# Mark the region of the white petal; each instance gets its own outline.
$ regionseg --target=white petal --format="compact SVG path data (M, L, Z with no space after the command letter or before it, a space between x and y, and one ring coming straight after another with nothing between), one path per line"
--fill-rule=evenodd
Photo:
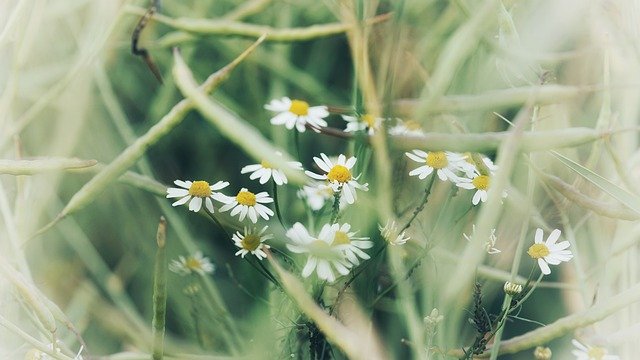
M346 162L345 166L349 169L350 169L354 166L357 161L358 160L354 157L350 157Z
M537 228L535 234L535 243L542 243L543 241L543 231L541 228Z
M210 213L214 213L214 208L213 203L211 199L212 198L207 197L205 200L205 205L207 209Z
M173 203L172 202L172 206L177 206L185 204L185 203L191 199L191 196L186 196Z
M309 277L310 275L315 269L317 265L317 258L313 257L310 256L307 261L301 273L301 275L305 278Z
M253 165L248 165L243 167L241 170L241 174L244 174L249 172L253 172L258 170L262 168L262 165L260 164L251 164Z
M249 218L254 224L257 223L257 216L256 211L253 207L249 207L248 210L248 214Z
M186 189L189 189L193 182L189 181L175 180L174 183L176 185Z
M548 237L546 241L546 243L548 246L552 244L555 244L559 238L561 234L561 231L558 229L554 229Z
M171 198L188 196L189 195L189 191L186 189L172 188L168 188L166 198Z
M198 197L193 197L189 204L189 210L196 212L198 212L201 208L202 202L202 198Z
M538 264L541 269L541 270L544 275L548 275L552 272L551 271L547 263L542 259L538 259Z
M417 162L424 163L426 162L426 159L424 157L420 157L414 154L407 152L404 154L411 159Z

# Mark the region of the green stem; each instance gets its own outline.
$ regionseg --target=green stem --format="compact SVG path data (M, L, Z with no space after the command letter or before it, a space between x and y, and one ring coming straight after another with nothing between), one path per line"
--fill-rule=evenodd
M420 203L413 212L412 216L407 223L399 232L400 233L409 228L411 224L415 219L419 213L423 210L428 200L436 174L432 173L430 178L426 186L424 191L424 195Z
M338 191L334 191L334 202L332 207L332 211L331 220L330 224L335 224L337 221L339 217L340 204L341 192L341 187Z
M273 191L274 205L277 217L280 223L284 229L288 228L284 221L283 220L280 209L279 205L278 196L278 190L277 192L278 185L272 179L273 187Z
M153 344L152 345L152 356L153 360L162 360L164 353L164 341L165 329L166 307L167 294L166 269L167 265L166 252L166 220L162 216L158 227L156 239L157 243L157 247L154 270L153 297L153 308L152 331Z

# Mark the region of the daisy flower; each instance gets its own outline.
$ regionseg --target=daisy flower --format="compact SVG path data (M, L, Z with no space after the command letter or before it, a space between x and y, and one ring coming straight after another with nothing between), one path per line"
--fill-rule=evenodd
M212 199L219 201L223 200L225 196L217 191L229 186L229 182L223 181L219 181L212 185L205 181L189 181L175 180L173 183L181 188L168 188L166 198L175 198L179 197L180 199L173 203L172 206L178 206L189 202L189 210L196 212L200 211L204 198L206 209L213 214L214 210Z
M456 185L461 188L471 190L475 189L476 191L472 199L472 204L475 205L479 204L479 201L486 202L488 198L488 191L490 184L490 176L486 175L482 175L475 173L471 179L467 178L458 178Z
M382 118L375 118L369 114L364 114L359 117L354 116L342 115L343 120L347 121L345 132L351 132L362 131L366 130L369 135L374 135L375 131L379 130L383 120Z
M577 340L572 338L572 344L577 348L572 350L572 354L575 355L577 360L619 360L621 357L614 355L609 355L606 349L600 347L584 345Z
M358 257L364 260L370 259L370 255L361 250L373 248L373 242L369 241L369 237L357 237L355 236L357 232L349 232L351 225L347 223L341 225L337 224L330 225L333 232L333 240L331 245L334 247L340 248L348 261L354 265L358 265L359 261Z
M419 163L425 164L409 172L409 176L418 176L419 179L424 179L435 170L440 180L444 181L449 180L454 182L460 178L454 173L461 170L461 163L465 161L462 155L451 152L438 151L432 152L427 152L417 149L410 152L405 153L407 157Z
M305 124L309 124L314 131L319 132L319 127L326 127L327 123L323 118L327 117L329 113L326 106L318 106L310 107L307 102L300 100L292 100L286 96L279 100L275 99L263 107L278 114L270 119L272 125L280 125L284 124L287 129L291 130L295 127L300 132L305 132Z
M264 234L268 227L267 225L259 231L255 228L249 229L245 226L243 235L238 231L233 235L232 239L236 247L241 248L234 254L243 258L249 253L256 256L260 260L264 259L267 255L263 250L271 247L263 242L273 238L273 234Z
M179 256L177 260L172 260L169 266L169 270L179 275L183 276L188 275L192 273L196 273L202 276L206 274L212 273L215 269L215 267L210 261L207 257L204 257L201 251L197 251L191 256Z
M496 254L501 252L502 251L494 247L497 240L497 238L495 234L496 230L497 229L491 229L491 232L487 241L484 246L486 252L491 255ZM469 236L463 232L463 236L467 241L471 241L471 237L475 234L475 224L473 224L472 227L472 234L473 235Z
M389 219L384 227L379 225L379 229L382 236L388 244L393 245L404 245L411 238L405 235L406 231L399 233L398 227L395 221L389 221Z
M397 120L397 125L389 129L389 134L392 135L420 136L424 134L420 123L414 120L406 120L408 121Z
M318 183L310 185L304 185L302 189L297 192L299 198L306 200L307 204L313 211L317 211L323 208L326 202L328 201L332 202L334 198L334 189L329 185L322 183ZM343 209L347 204L345 197L340 197L339 209Z
M252 180L259 179L260 184L265 184L271 177L277 185L287 184L288 180L285 174L282 170L273 167L273 165L264 160L259 164L247 165L241 169L241 174L251 173L250 178ZM296 161L287 162L291 168L298 170L302 170L302 164ZM277 155L282 156L281 152L276 152Z
M269 197L267 192L262 192L255 194L249 191L245 188L242 188L235 197L224 196L226 197L221 201L226 204L220 208L220 212L224 212L233 209L230 213L231 217L239 213L239 220L242 222L247 215L252 222L256 223L258 219L258 215L265 220L274 215L274 212L263 204L273 202L273 199Z
M470 153L465 153L464 156L465 161L462 165L462 170L468 178L472 178L475 174L479 174L477 167ZM492 160L486 156L480 155L485 165L490 172L490 175L494 175L498 168L498 166L494 164Z
M335 165L324 153L320 153L321 158L314 157L313 159L316 164L326 174L317 174L310 171L304 171L307 175L317 180L327 180L332 187L334 191L340 191L345 198L348 204L353 204L356 199L356 188L361 190L368 191L368 184L359 184L357 181L358 177L353 177L351 171L357 160L355 157L351 157L347 160L344 154L340 154Z
M541 270L544 275L548 275L551 273L549 264L554 265L569 261L573 256L570 250L566 249L571 245L567 240L556 244L562 232L558 229L554 229L543 244L543 229L537 228L535 235L535 243L528 249L527 253L534 259L536 259Z
M333 240L333 232L329 224L324 225L317 237L310 235L305 227L300 223L296 223L286 232L286 236L292 241L292 244L287 244L287 248L294 253L308 253L308 258L301 275L306 278L310 276L315 270L319 279L331 282L335 281L334 268L341 275L347 275L351 266L340 248L332 246Z

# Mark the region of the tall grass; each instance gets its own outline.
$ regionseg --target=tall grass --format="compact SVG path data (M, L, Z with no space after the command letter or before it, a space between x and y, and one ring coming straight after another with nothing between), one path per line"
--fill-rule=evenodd
M640 6L633 1L399 1L165 0L141 33L139 46L147 48L164 82L158 82L143 60L130 53L132 31L150 5L147 1L8 0L0 6L0 359L50 358L150 359L291 358L433 359L472 358L531 359L537 346L550 348L554 359L571 358L572 338L625 359L635 358L640 324L638 250L640 208L638 138L640 79L638 29ZM172 207L165 190L176 180L230 181L223 193L234 196L242 187L274 197L273 188L239 174L243 166L264 161L284 169L290 184L277 190L278 215L257 225L273 234L267 260L239 256L230 235L250 224L226 213L189 212L185 206ZM316 233L333 218L372 240L371 257L332 283L300 275L305 258L289 252L287 231L298 221ZM287 161L299 160L306 170L319 171L312 159L320 154L357 156L354 172L370 190L357 190L357 202L339 211L338 200L315 213L296 193L310 178L301 171L287 167ZM487 201L473 206L472 192L434 178L421 180L407 174L418 165L403 154L413 150L466 152L486 176L485 156L496 163ZM329 107L328 129L298 133L270 123L265 104L285 96ZM527 253L538 227L546 234L559 228L574 257L542 277L535 261ZM213 274L181 276L167 271L165 261L202 251L216 265ZM387 119L375 134L345 132L341 116L366 114ZM410 240L405 245L390 245L379 228L394 221ZM388 134L398 120L418 122L425 134L418 136ZM500 253L488 254L485 247L493 228ZM522 293L504 293L506 281L526 285Z

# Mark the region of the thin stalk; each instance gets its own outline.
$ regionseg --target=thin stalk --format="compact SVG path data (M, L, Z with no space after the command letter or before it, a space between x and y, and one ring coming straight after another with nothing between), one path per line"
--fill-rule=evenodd
M156 237L157 247L154 270L153 299L152 339L153 337L152 350L152 356L153 360L162 360L164 353L164 343L165 327L166 311L167 289L166 270L167 266L166 251L166 220L162 216L159 223Z
M227 239L231 239L232 238L229 233L228 233L224 227L220 222L214 215L213 213L209 212L209 210L205 209L206 214L212 219L219 228L225 235Z
M433 173L428 182L426 186L424 191L424 195L420 203L413 212L412 216L407 223L399 232L400 233L409 228L411 224L415 219L419 213L423 210L428 200L431 190L436 175L437 174Z
M281 213L278 198L278 190L277 192L278 185L274 182L276 181L272 181L273 185L273 191L274 205L277 217L280 223L284 229L288 228L283 219Z
M340 203L341 193L341 189L338 191L334 191L334 203L333 201L331 220L330 224L335 224L337 221L339 217Z

